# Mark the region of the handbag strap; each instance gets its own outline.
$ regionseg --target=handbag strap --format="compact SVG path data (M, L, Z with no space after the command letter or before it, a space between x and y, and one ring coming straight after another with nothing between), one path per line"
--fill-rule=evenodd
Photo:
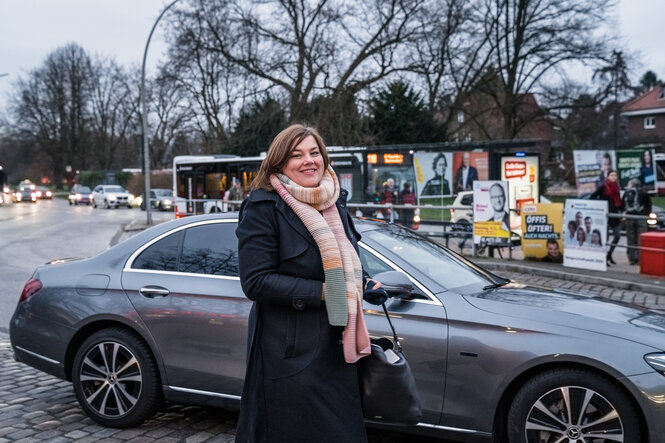
M394 327L391 320L387 309L384 302L383 304L382 302L382 307L386 317L390 325L393 335L395 345L399 351L403 351L397 335Z

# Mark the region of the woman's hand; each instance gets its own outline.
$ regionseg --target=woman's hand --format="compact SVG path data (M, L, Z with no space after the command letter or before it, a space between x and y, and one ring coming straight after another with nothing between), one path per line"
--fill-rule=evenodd
M376 281L369 278L366 283L365 288L363 295L364 300L372 304L381 305L386 302L388 298L388 293L380 286L382 286L381 282Z

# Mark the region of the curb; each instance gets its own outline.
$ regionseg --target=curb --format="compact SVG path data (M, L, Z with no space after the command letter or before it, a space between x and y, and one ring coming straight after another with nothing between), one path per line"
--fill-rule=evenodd
M502 262L481 259L476 261L482 266L491 270L499 270L531 274L571 281L602 285L613 287L620 289L630 290L660 295L665 295L665 279L653 279L639 275L627 278L628 274L625 275L614 273L611 277L602 275L596 275L592 273L582 273L571 268L559 269L547 267L534 266L526 263Z

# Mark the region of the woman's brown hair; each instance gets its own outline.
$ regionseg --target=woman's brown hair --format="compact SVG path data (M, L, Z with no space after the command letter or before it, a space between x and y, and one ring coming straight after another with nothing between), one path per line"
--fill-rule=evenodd
M315 140L318 146L324 162L324 170L328 170L329 160L323 139L316 129L299 124L294 124L281 131L273 140L271 144L265 159L261 163L258 173L250 185L250 189L264 189L268 191L274 190L270 182L270 176L273 174L281 173L287 163L294 148L308 136L312 136Z

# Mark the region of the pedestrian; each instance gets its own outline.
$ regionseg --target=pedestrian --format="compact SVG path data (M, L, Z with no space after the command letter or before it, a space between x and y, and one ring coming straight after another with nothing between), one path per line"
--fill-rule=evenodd
M248 321L248 357L235 442L366 442L366 436L355 362L370 353L370 341L364 321L361 298L365 288L382 292L372 302L379 304L387 299L385 291L363 273L358 254L358 236L346 206L347 191L340 189L338 180L330 164L323 141L315 129L299 125L291 125L276 136L251 185L251 191L241 207L236 234L238 238L240 283L247 297L254 301Z
M618 215L622 213L623 205L621 198L617 172L613 170L609 170L607 177L603 183L591 196L592 199L606 200L608 203L608 215ZM608 238L611 234L613 237L610 246L606 256L607 265L616 264L612 256L614 250L620 239L621 233L621 217L610 217L608 219Z
M382 185L379 203L382 204L398 204L399 200L399 193L398 189L395 185L395 182L393 178L388 178ZM393 212L393 208L381 208L382 218L389 218ZM395 215L392 220L397 220L398 218L396 210Z
M639 238L642 233L646 232L647 228L646 216L651 212L652 205L650 196L643 190L639 179L634 178L629 181L622 197L623 204L626 216L625 226L627 241L627 252L629 263L633 265L639 264ZM629 216L639 216L642 218L634 218Z
M228 200L232 202L238 202L244 200L244 191L241 183L238 179L234 179L233 187L230 189L229 193ZM231 209L234 211L238 210L240 206L238 203L231 203Z
M402 190L400 195L401 205L417 205L417 203L415 195L411 188L410 182L405 182ZM413 224L413 218L415 213L415 209L401 209L402 220L401 218L403 226L411 227Z

